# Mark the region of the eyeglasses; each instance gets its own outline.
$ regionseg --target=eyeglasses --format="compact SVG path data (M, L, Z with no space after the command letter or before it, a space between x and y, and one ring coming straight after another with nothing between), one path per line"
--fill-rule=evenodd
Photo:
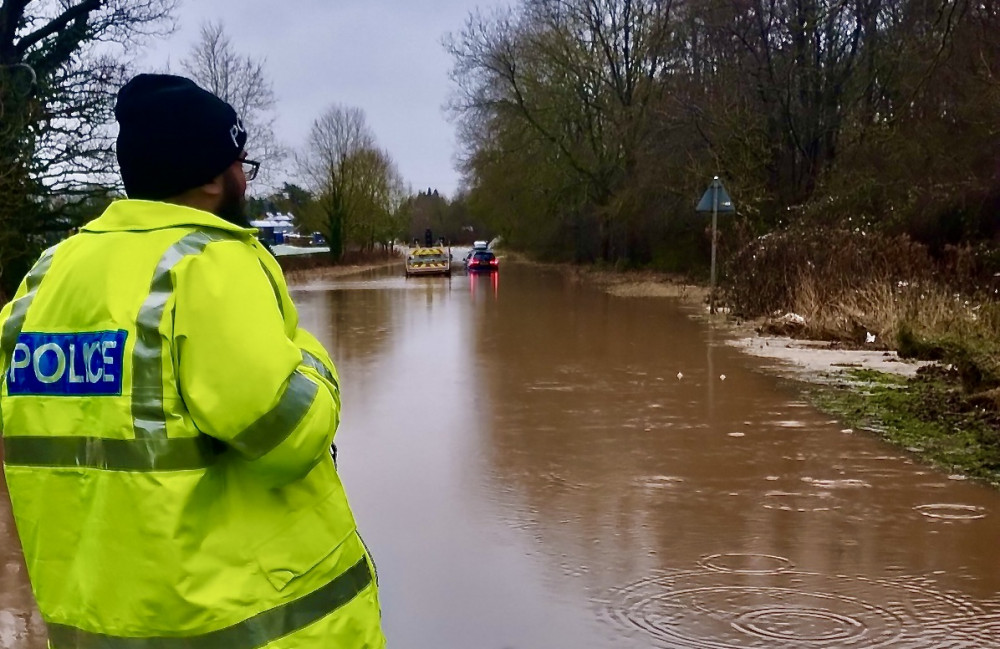
M243 170L247 181L251 181L255 179L258 173L260 165L260 162L248 159L239 160L243 166Z

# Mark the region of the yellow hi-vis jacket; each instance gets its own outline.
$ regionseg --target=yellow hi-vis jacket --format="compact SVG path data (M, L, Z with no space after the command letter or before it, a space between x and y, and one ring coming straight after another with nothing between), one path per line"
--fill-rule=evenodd
M0 315L0 411L6 479L33 591L55 649L267 649L384 647L374 567L361 540L329 450L340 416L336 369L318 341L297 326L297 314L276 261L255 239L254 230L240 228L201 210L156 202L121 200L73 236L45 252Z

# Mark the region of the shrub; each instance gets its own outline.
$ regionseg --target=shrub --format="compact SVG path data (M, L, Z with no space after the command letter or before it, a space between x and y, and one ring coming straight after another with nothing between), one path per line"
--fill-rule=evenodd
M1000 274L1000 255L986 245L945 247L935 258L926 247L903 235L891 236L858 228L798 226L746 240L725 266L724 280L725 296L736 315L753 318L794 312L805 320L798 333L808 337L899 349L900 356L942 361L953 365L968 393L1000 387Z

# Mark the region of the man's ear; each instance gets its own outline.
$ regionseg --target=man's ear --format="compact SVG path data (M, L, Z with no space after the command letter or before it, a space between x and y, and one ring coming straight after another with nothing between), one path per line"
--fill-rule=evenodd
M211 181L201 186L201 190L206 194L213 197L220 196L223 194L224 190L224 180L223 182L224 173L218 175Z

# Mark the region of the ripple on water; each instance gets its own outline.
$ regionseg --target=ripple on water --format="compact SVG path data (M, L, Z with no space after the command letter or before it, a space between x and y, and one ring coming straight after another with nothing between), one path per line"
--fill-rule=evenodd
M985 508L977 506L960 504L937 503L935 504L927 504L915 506L914 509L926 517L934 519L951 520L972 520L981 519L986 517Z
M672 487L680 483L684 482L684 478L673 476L660 475L656 476L647 476L640 478L636 481L638 486L649 489L659 489Z
M535 383L527 385L526 388L529 391L570 392L574 391L574 386L557 382L545 381L536 381Z
M829 491L813 493L801 492L771 491L765 493L764 507L768 509L798 512L819 512L840 509L840 505Z
M794 606L780 606L749 611L738 615L732 625L747 635L767 639L813 643L827 643L835 641L847 641L856 636L868 634L870 629L863 620L870 611L864 607L858 607L857 603L846 600L837 604L855 606L859 609L850 614L834 613L820 606L809 606L798 603ZM898 620L886 618L878 621L888 628L898 624ZM803 599L814 599L821 605L827 597L808 594ZM896 631L882 631L879 635L897 636Z
M898 479L909 478L918 474L918 471L910 468L899 467L871 466L854 466L850 468L853 473L862 475L866 478L875 479Z
M704 557L698 562L699 566L712 571L742 574L774 574L791 570L793 565L789 559L774 555L747 553L726 553L724 554L715 554Z
M655 645L675 649L734 649L748 647L775 649L852 649L886 647L897 649L935 649L960 646L969 649L984 649L997 646L995 633L1000 626L1000 603L976 603L956 594L938 591L927 579L900 577L882 580L794 571L787 559L765 555L712 555L701 560L700 569L660 573L615 591L601 604L604 621L647 634ZM758 562L772 570L754 572ZM737 577L738 583L726 583Z
M863 480L857 479L819 479L808 477L802 477L802 481L813 485L817 487L826 489L872 487L869 483Z

